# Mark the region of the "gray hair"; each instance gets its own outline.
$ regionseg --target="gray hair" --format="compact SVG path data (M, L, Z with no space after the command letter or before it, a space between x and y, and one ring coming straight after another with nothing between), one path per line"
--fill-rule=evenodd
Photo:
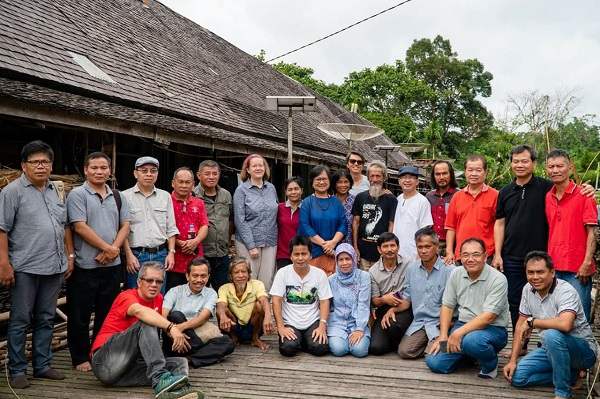
M138 275L139 278L144 278L147 270L152 269L163 272L162 273L164 279L165 273L164 264L160 262L154 261L147 261L142 264L139 270Z
M377 160L373 160L367 164L367 177L368 177L370 170L370 169L375 168L381 169L383 172L383 176L385 180L387 177L387 168L385 164L381 161Z

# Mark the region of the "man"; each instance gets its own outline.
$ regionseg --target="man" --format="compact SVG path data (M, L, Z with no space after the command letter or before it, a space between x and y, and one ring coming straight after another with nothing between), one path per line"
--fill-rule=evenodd
M398 180L403 192L398 197L398 204L395 212L393 233L398 237L400 249L399 254L404 258L408 260L413 260L418 257L414 239L416 231L424 227L428 227L433 225L431 210L428 200L416 190L419 182L418 168L411 166L405 166L400 170Z
M67 210L60 200L55 186L49 179L55 154L49 145L41 141L33 141L24 146L21 153L21 166L23 173L20 178L7 185L0 193L0 285L10 289L11 305L7 334L8 360L8 372L10 376L10 385L14 388L23 389L29 386L25 353L26 340L32 317L34 322L32 354L33 376L37 378L64 379L63 375L49 366L52 359L51 343L54 327L54 319L58 295L64 279L69 277L73 269L75 258L71 231L67 223ZM65 256L65 245L70 256Z
M427 193L426 197L429 201L431 205L431 210L433 221L433 227L440 240L440 245L439 250L442 257L446 257L446 235L445 224L447 211L451 200L454 195L459 189L456 181L454 169L449 161L440 160L433 163L432 168L432 172L430 178L430 183L433 190Z
M174 266L172 270L167 273L166 291L176 286L186 284L186 270L189 263L192 259L203 256L203 242L207 235L209 228L209 224L206 213L205 206L203 201L190 195L194 184L194 176L192 171L186 167L178 168L174 173L172 183L173 191L171 195L174 210L174 214L177 228L180 233L176 240L176 250L174 258Z
M370 184L366 176L362 175L363 167L365 163L365 159L363 155L355 151L351 151L346 157L346 165L352 177L353 183L349 193L355 195L355 196L361 192L369 190Z
M598 222L598 211L594 198L589 198L579 194L583 188L577 186L569 177L572 167L568 152L561 150L554 150L546 155L546 172L554 184L551 190L546 194L546 214L549 225L548 251L556 266L556 276L570 283L580 295L586 318L589 323L591 310L591 299L592 275L596 272L592 257L596 244L595 236Z
M399 249L399 240L393 233L385 232L377 238L377 249L380 254L380 258L369 270L371 277L371 305L375 308L374 323L371 330L371 341L368 353L375 355L383 355L391 351L397 351L399 343L413 320L413 316L411 308L401 309L396 309L402 302L402 293L405 287L405 273L410 262L398 255Z
M572 386L579 378L578 370L591 368L595 363L597 352L597 344L589 324L586 320L581 301L577 292L570 284L556 278L552 258L544 251L533 251L526 255L526 271L528 283L523 290L517 330L510 360L503 368L505 378L516 387L523 387L552 384L555 386L555 399L571 398ZM522 342L529 338L535 327L541 338L542 347L534 350L517 363L520 352L519 341Z
M188 283L170 289L166 294L162 310L162 315L172 322L185 334L190 345L190 350L179 351L173 350L172 340L168 336L163 336L163 350L167 356L185 356L190 364L195 368L207 366L219 362L234 351L234 344L230 336L223 336L215 325L209 322L209 318L214 316L217 294L211 287L206 287L210 273L210 268L205 258L193 258L187 266L186 277Z
M434 372L446 374L451 373L462 363L473 357L482 368L477 377L482 378L493 378L497 377L498 359L497 354L507 343L508 310L506 277L497 270L486 264L486 255L485 243L480 238L468 238L461 245L460 254L463 267L457 267L452 273L444 291L440 316L440 336L431 349L431 353L426 359L427 366ZM457 324L450 330L451 323L454 312L457 307L459 315Z
M294 236L289 245L292 264L280 269L275 276L270 293L272 297L273 311L279 337L279 350L282 355L290 357L295 355L300 349L316 356L322 356L330 352L327 342L326 326L329 315L329 303L332 294L326 274L320 269L309 264L311 258L312 244L309 238L305 236Z
M405 288L401 303L393 312L398 312L412 307L413 320L399 344L398 353L403 359L414 359L429 354L432 346L440 334L439 325L439 317L441 309L442 297L447 281L455 267L451 265L446 265L437 253L439 246L439 238L433 229L427 227L418 230L415 234L416 246L420 260L412 262L408 267L405 274Z
M91 347L89 328L91 314L95 313L92 342L100 330L113 302L119 293L122 272L120 256L120 250L129 233L130 217L129 208L126 201L120 193L116 192L120 197L117 201L107 182L111 172L111 159L103 152L94 152L86 157L84 163L84 172L86 179L83 185L72 190L67 199L68 218L74 232L75 268L67 283L67 301L68 319L67 324L68 344L73 366L79 371L91 371L89 355Z
M195 195L204 201L209 225L208 235L203 242L204 255L210 263L212 271L209 283L217 292L222 285L228 282L228 273L230 262L229 253L230 239L233 231L232 208L232 197L228 191L218 185L221 172L217 162L210 160L206 160L200 163L198 171L196 175L200 181L199 185L195 187L193 191Z
M187 360L180 358L165 358L161 350L157 328L161 329L172 338L174 351L185 351L190 347L179 327L159 314L163 301L159 288L164 282L164 264L154 261L142 263L137 280L138 287L121 292L115 300L103 325L92 346L91 357L92 370L97 379L107 386L137 386L152 385L157 399L168 399L184 397L187 399L204 398L204 392L191 390L188 384L188 369Z
M370 186L369 190L360 193L356 196L352 211L353 217L353 245L355 249L360 268L366 271L381 257L377 249L377 242L379 235L385 232L392 232L394 227L394 218L398 200L391 194L383 192L383 183L387 175L387 168L383 162L377 160L372 162L367 166L367 170Z
M270 345L260 339L263 333L269 334L274 332L274 328L268 295L263 284L260 280L250 280L251 270L250 263L244 258L236 258L231 263L229 275L232 282L221 286L218 293L217 308L217 316L221 330L228 332L236 346L241 342L248 342L262 350L270 349Z
M494 254L494 230L496 207L498 192L484 183L487 173L487 161L485 157L478 155L470 155L465 162L465 175L468 185L454 195L449 206L445 226L447 231L446 235L447 251L445 262L450 264L459 259L460 247L465 239L471 237L481 237L485 245L486 252L491 258Z
M159 163L157 159L147 156L136 159L134 174L137 181L135 186L123 192L130 208L131 216L130 233L124 245L127 262L127 271L126 288L136 287L137 275L141 263L148 261L156 261L164 263L166 271L171 271L174 266L174 258L177 235L180 233L176 225L171 194L155 187L159 169ZM166 288L163 284L160 292L164 295Z

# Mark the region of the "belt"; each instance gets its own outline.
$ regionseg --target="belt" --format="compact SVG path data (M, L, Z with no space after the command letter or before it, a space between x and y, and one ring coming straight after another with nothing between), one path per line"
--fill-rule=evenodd
M156 247L151 247L147 248L143 247L137 247L131 248L133 252L134 251L142 252L155 253L159 252L167 248L167 244L166 242Z

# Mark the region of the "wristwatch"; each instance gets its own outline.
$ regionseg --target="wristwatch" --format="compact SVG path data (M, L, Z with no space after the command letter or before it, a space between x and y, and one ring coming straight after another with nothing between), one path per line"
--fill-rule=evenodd
M320 319L320 322L325 323L323 324L327 325L327 320L323 319Z
M534 317L530 317L526 319L527 323L530 328L534 328L533 325L535 319Z
M176 250L175 249L171 249L170 248L169 253L175 254L176 252Z

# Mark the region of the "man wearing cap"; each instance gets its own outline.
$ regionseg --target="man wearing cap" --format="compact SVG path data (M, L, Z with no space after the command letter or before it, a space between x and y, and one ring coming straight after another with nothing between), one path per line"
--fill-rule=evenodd
M155 187L158 175L159 163L157 159L149 156L145 156L137 159L135 166L134 175L137 181L136 185L123 192L130 208L131 218L130 233L124 247L127 259L127 272L126 288L132 288L137 287L137 280L140 264L149 261L156 261L164 263L166 271L172 270L174 263L174 257L176 241L176 236L180 234L175 222L174 211L171 195L167 192ZM164 296L166 285L162 284L161 292Z
M418 256L414 238L415 232L424 227L428 227L433 225L433 221L431 213L431 208L426 197L417 191L418 182L418 168L414 166L404 166L400 171L398 180L403 192L398 197L398 204L395 212L393 233L398 237L400 246L399 253L404 259L413 260Z

